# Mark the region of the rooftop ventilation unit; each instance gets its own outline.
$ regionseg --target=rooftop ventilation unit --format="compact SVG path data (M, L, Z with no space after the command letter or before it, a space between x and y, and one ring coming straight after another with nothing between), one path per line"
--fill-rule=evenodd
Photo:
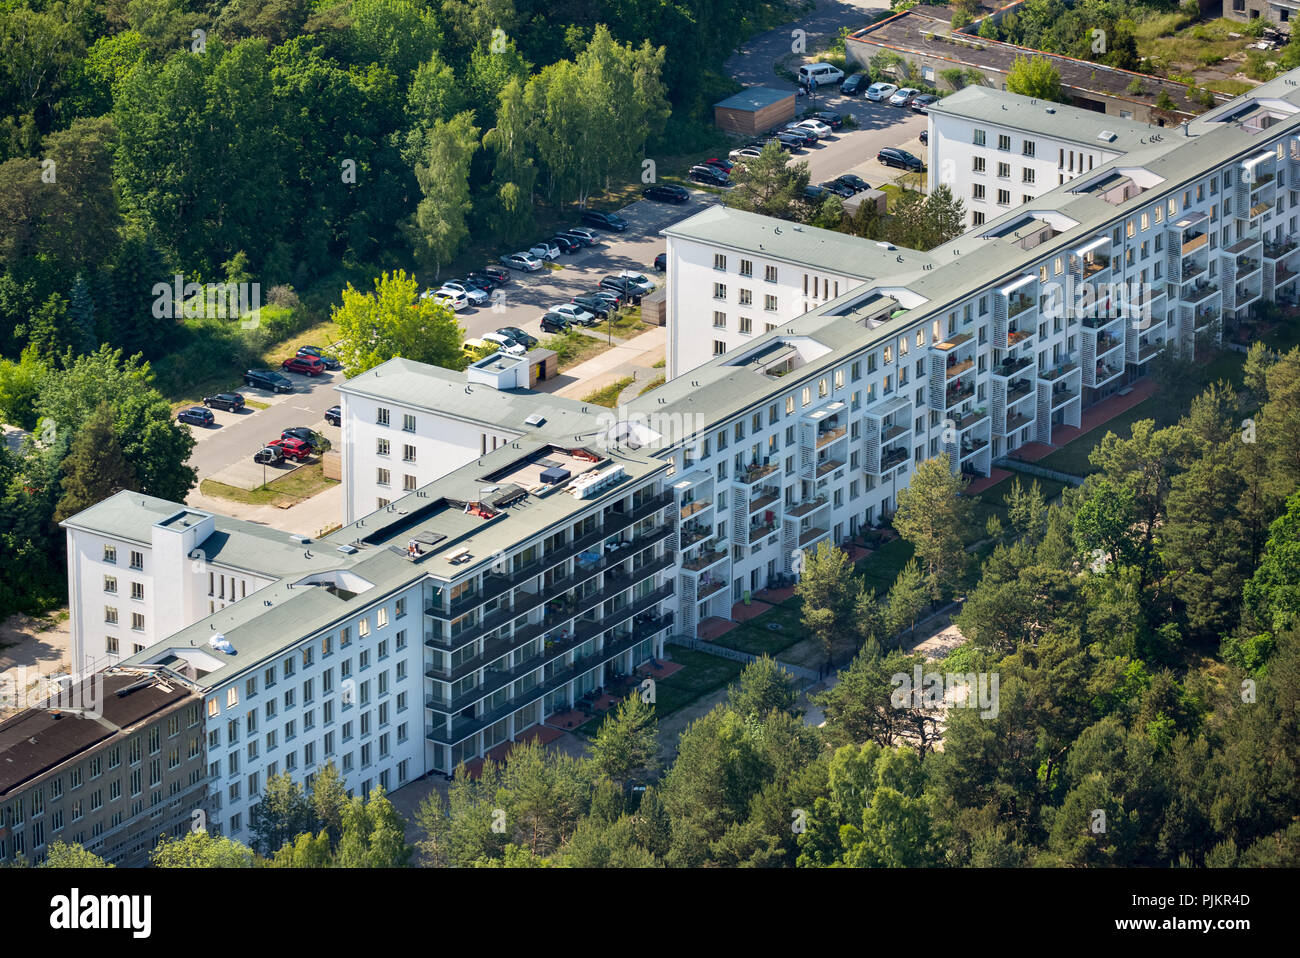
M358 549L351 545L345 544L337 547L337 551L347 554L354 554L358 552Z
M1117 135L1114 131L1104 130L1098 134L1097 138L1104 142L1112 142L1117 139Z
M539 427L546 423L546 418L539 413L534 413L526 418L524 421L527 426Z

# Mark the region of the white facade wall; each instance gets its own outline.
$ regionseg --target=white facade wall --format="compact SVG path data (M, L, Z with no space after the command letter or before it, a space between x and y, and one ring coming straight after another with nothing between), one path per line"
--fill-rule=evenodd
M666 374L671 379L684 374L725 351L741 346L862 284L861 279L817 267L701 243L669 235L667 239L668 276ZM722 257L722 265L716 265L716 257Z
M344 392L341 401L343 425L342 451L346 524L373 512L406 493L441 477L522 434L388 401L380 401ZM406 459L408 445L414 450L414 459Z
M975 228L1123 154L1119 151L1090 146L996 124L931 111L929 118L928 167L937 173L927 182L933 185L946 183L965 204L967 228Z

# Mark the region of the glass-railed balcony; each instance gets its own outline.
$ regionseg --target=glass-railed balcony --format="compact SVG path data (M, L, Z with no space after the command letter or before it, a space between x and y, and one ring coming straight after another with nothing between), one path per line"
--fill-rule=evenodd
M992 367L991 373L994 377L1003 378L1011 378L1032 366L1034 361L1031 355L1026 354L1004 358L999 364Z
M797 519L805 517L829 505L829 498L823 494L795 504L787 504L785 511L787 518L793 518Z
M684 556L681 563L681 568L685 571L696 573L700 572L726 559L728 554L720 540L713 539L688 557Z
M974 395L975 385L972 376L965 381L959 379L945 390L945 409L949 409Z
M765 462L761 463L753 463L738 472L735 477L736 481L745 485L751 485L774 473L779 468L777 464Z
M1263 255L1266 260L1276 260L1281 258L1296 250L1298 245L1296 241L1285 241L1279 243L1265 242L1263 245Z

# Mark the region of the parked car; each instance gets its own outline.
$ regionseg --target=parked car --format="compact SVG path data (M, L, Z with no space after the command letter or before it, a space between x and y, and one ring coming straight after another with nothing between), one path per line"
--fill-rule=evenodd
M865 89L869 82L869 77L865 74L858 73L848 76L840 86L840 92L845 95L850 96L854 96L860 93Z
M324 416L325 421L330 424L336 426L341 426L341 405L335 405L330 407L325 411Z
M530 272L542 269L544 265L542 261L527 251L503 255L500 259L505 266L513 269Z
M830 126L815 119L806 119L792 124L786 129L802 130L806 130L814 134L817 139L822 139L830 136L833 132Z
M570 330L570 326L566 318L561 315L553 313L546 313L541 317L540 322L541 330L545 333L562 333Z
M845 75L843 71L829 63L813 63L800 66L798 74L801 85L808 85L810 81L817 86L838 83L844 79Z
M316 357L298 355L282 361L282 368L287 371L314 377L325 373L324 364Z
M563 231L562 235L568 236L578 242L585 247L593 246L600 243L600 236L588 228L582 227L575 227L567 230Z
M896 93L899 88L897 85L885 82L877 82L868 87L866 94L867 98L874 102L886 101Z
M828 126L833 130L839 130L843 125L843 119L842 115L834 111L818 111L809 115L806 119L814 119Z
M266 444L270 447L279 448L284 458L302 462L312 458L312 448L309 444L298 438L281 438Z
M327 370L337 370L342 368L341 362L335 357L326 353L319 347L309 345L300 347L296 354L300 356L310 356L320 359Z
M820 187L843 198L849 198L855 195L855 191L847 185L837 180L832 180L821 182Z
M493 276L483 271L475 271L467 274L464 281L467 286L472 286L482 290L490 294L497 288L503 284Z
M571 303L601 319L605 318L617 308L607 300L594 294L580 294L572 297Z
M593 210L584 210L580 219L585 225L605 230L620 232L625 231L629 225L628 221L617 214Z
M924 163L914 155L902 149L887 146L878 152L877 161L888 167L896 167L911 171L924 171Z
M559 247L549 241L543 241L536 244L530 248L529 253L534 256L544 261L548 260L553 261L557 260L561 252Z
M244 375L244 382L245 386L260 388L279 393L288 393L294 391L294 386L291 380L278 373L268 370L248 370Z
M527 350L537 346L539 341L531 335L516 327L502 327L495 330L496 334L509 339L522 346Z
M549 241L559 248L560 252L564 254L572 254L581 248L581 244L569 237L562 235L557 235L552 237Z
M919 139L920 143L924 145L928 145L928 130L922 130L919 135Z
M185 423L203 426L211 426L215 424L215 418L210 410L201 406L193 406L181 411L178 415L178 421Z
M281 439L296 439L309 446L313 454L320 454L329 451L332 447L331 442L318 432L307 427L292 427L282 430Z
M807 145L806 138L798 132L784 131L774 134L774 138L783 148L792 153L801 150Z
M425 295L437 302L443 302L454 311L459 312L470 307L470 299L463 290L449 286L444 286Z
M489 292L466 281L447 281L438 292L455 292L464 296L471 305L480 306L487 304L490 300Z
M598 320L594 314L573 303L566 303L550 307L549 313L557 314L565 318L570 324L588 326L595 325Z
M811 146L816 144L818 140L817 134L806 128L791 125L779 131L787 136L791 136L799 138L803 146Z
M491 279L499 286L503 286L507 284L511 281L511 277L508 271L499 266L493 265L486 265L479 273Z
M655 269L662 272L666 272L666 253L659 253L655 258L653 264Z
M922 114L927 114L929 106L939 100L939 96L932 94L923 94L913 98L909 104L909 108L913 111Z
M919 95L921 91L915 88L905 87L897 90L890 98L888 102L894 106L907 106L913 98Z
M705 165L698 165L691 167L688 176L690 180L718 187L726 187L731 185L731 181L728 175L713 167ZM755 151L755 155L761 155Z
M703 165L713 166L725 173L729 174L735 164L732 160L719 158L714 157L705 161Z
M851 173L841 175L837 179L839 182L847 186L856 193L870 189L869 183L859 176Z
M522 355L527 352L527 348L512 337L495 332L483 334L480 341L485 344L492 344L497 346L499 351L512 355Z
M279 465L284 461L285 455L282 449L277 445L269 445L264 447L255 454L253 458L255 463L270 465Z
M649 187L642 192L643 197L656 201L683 204L688 202L690 198L689 192L683 187L672 184L657 184Z
M625 271L620 272L619 276L632 280L645 295L653 291L658 285L643 274L635 271Z
M245 407L245 400L242 394L236 393L220 393L214 396L206 397L203 401L203 405L209 408L236 411Z
M625 302L629 301L634 304L639 304L642 295L639 286L629 278L611 275L603 278L599 284L600 288L619 293L623 298Z
M601 301L612 311L620 308L630 301L630 297L621 291L602 288L596 290L590 294L592 297Z
M737 160L747 158L753 159L761 156L761 149L751 146L747 146L730 151L728 155L730 159ZM692 167L693 171L701 167Z
M828 197L832 195L830 191L820 186L810 184L804 188L804 198L809 201L815 203L819 203L823 201Z

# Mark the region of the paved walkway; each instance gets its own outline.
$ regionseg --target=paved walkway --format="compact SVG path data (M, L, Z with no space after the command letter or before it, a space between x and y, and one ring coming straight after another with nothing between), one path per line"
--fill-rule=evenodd
M653 367L665 355L666 333L664 327L655 327L650 330L623 342L557 376L537 384L535 390L569 398L579 399L616 381Z
M1011 456L1026 462L1037 462L1072 441L1103 425L1154 395L1156 388L1154 381L1149 376L1133 384L1126 395L1115 394L1084 411L1081 417L1081 427L1060 426L1052 432L1052 445L1034 442L1024 444L1012 451Z

